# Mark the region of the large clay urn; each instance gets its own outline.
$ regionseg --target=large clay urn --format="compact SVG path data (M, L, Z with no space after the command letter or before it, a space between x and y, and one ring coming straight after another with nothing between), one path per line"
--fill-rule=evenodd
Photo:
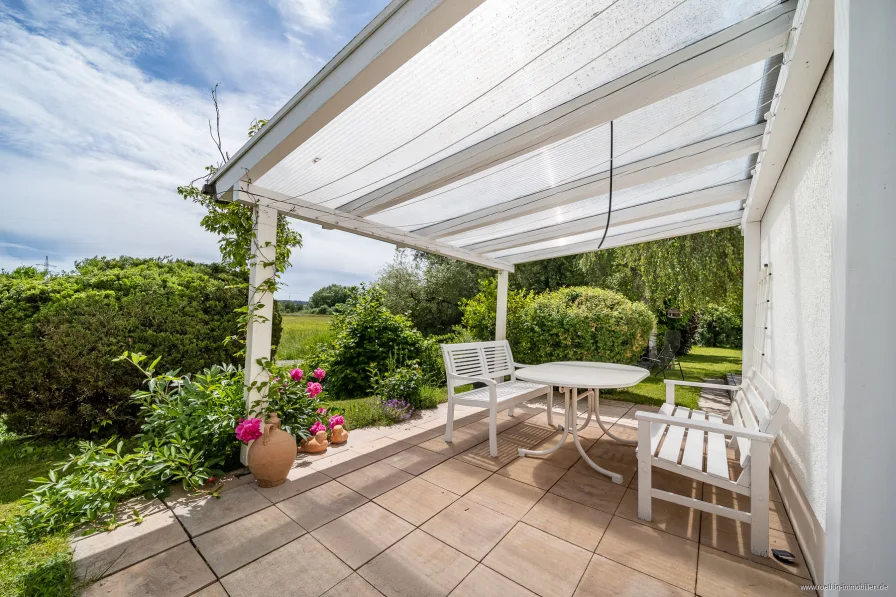
M248 450L248 466L255 477L259 487L267 488L278 486L284 482L294 462L297 448L295 437L280 429L280 419L274 413L265 425L262 437L254 441Z

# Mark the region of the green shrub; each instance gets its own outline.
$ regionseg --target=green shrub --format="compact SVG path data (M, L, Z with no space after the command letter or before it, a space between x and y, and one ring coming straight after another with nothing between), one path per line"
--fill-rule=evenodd
M416 408L420 408L419 404L423 379L422 371L416 361L411 361L401 366L391 368L383 373L372 371L371 379L374 392L379 398L386 401L393 400L399 400L407 402Z
M165 355L159 367L170 370L199 371L216 363L240 364L242 358L233 356L239 347L223 342L239 328L237 309L246 305L245 275L218 265L166 259L140 259L124 257L118 259L94 258L77 263L74 272L47 277L24 269L0 274L0 390L0 414L6 414L8 428L19 433L52 436L87 436L101 428L104 433L132 434L138 428L137 407L128 398L140 381L139 372L113 359L125 351ZM273 342L279 342L281 316L275 310Z
M516 361L533 364L553 361L572 360L632 363L636 361L646 346L655 321L654 316L644 304L630 301L619 293L591 287L572 287L539 294L511 292L508 297L508 312L507 335ZM486 284L481 293L464 304L464 323L477 339L486 340L494 338L495 300L494 284Z
M700 311L697 333L697 344L704 346L731 348L740 348L742 344L742 319L741 314L719 305L709 305Z

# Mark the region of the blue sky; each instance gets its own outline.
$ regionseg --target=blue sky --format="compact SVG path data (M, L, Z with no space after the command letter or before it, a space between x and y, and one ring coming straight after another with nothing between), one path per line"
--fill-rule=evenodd
M200 228L201 209L177 197L175 189L201 174L205 165L216 161L216 150L208 136L207 120L214 114L208 90L219 82L224 147L232 154L238 149L253 118L270 116L385 5L388 0L189 0L103 0L89 1L43 0L0 0L0 252L0 269L42 262L45 256L61 269L70 269L76 260L95 255L169 256L204 261L217 260L216 238ZM292 268L283 274L281 298L305 298L318 287L331 283L352 284L371 279L393 257L393 246L295 221L292 225L304 234L305 247L294 254Z

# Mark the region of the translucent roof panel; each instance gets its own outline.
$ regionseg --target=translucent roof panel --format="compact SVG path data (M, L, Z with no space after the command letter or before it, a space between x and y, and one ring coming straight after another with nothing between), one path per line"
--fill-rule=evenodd
M495 134L744 19L769 6L768 0L739 0L722 3L712 0L488 0L375 87L257 181L260 186L334 208Z
M665 178L646 184L619 191L614 193L614 210L671 197L698 190L748 178L752 162L751 157L744 157ZM486 227L441 239L453 245L463 246L502 237L536 230L549 226L573 221L587 217L606 213L608 201L607 195L600 196L553 208L518 218L511 219Z
M370 216L373 221L412 230L429 225L437 213L438 221L455 217L607 170L609 166L609 123L565 139ZM632 112L614 121L614 165L620 166L755 124L764 74L764 63L756 63Z

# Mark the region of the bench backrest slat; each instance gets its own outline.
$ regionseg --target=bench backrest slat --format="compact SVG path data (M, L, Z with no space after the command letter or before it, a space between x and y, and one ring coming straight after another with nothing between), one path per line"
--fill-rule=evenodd
M737 391L731 406L731 419L733 425L756 431L777 435L786 420L789 410L786 406L777 400L774 387L757 370L751 370L748 375L744 377L741 390ZM750 441L743 438L738 438L737 442L739 450L741 466L746 469L749 465L750 459Z
M449 375L454 375L493 378L501 378L514 373L513 359L509 344L505 339L501 341L481 342L441 345L446 371ZM449 378L449 385L460 385L451 383ZM462 384L468 382L458 382Z

